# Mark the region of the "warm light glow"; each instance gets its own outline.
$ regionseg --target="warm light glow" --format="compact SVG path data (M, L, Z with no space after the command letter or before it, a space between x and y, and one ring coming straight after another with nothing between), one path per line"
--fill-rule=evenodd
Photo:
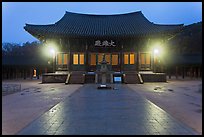
M114 55L113 53L112 58L112 65L118 65L118 55L116 54Z
M98 63L99 65L101 61L102 63L103 58L103 54L98 54Z
M158 54L159 52L159 50L158 49L154 49L154 54Z
M57 61L58 65L62 65L62 54L58 54L57 57Z
M79 64L78 59L78 54L73 54L73 63L74 65L78 65Z
M91 65L96 65L96 54L92 53L94 54L91 54Z
M64 63L62 64L67 65L67 62L68 54L64 54Z
M55 54L55 50L52 48L51 47L50 52L53 56Z
M165 48L163 47L165 47L164 43L163 43L160 41L156 41L152 42L153 44L151 46L151 50L154 55L158 57L163 58L165 54Z
M33 77L36 77L36 69L34 69L33 72Z
M80 64L83 65L84 63L84 54L82 52L80 55Z
M131 53L130 56L130 64L134 64L135 63L134 59L135 61L134 53Z
M124 54L124 64L128 64L129 60L128 58L128 54Z
M105 56L105 60L109 63L106 64L110 64L111 60L111 58L110 54L106 54Z
M57 44L56 44L53 42L46 42L44 47L43 54L48 57L54 57L57 52L58 52L57 48Z

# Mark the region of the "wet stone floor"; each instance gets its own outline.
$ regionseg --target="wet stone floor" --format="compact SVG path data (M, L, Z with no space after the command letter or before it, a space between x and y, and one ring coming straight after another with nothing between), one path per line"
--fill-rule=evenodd
M116 89L97 89L97 85L93 84L85 84L84 86L61 102L45 113L28 125L17 134L20 135L196 135L197 133L186 125L180 122L172 117L167 113L146 99L123 84L119 84L113 85Z

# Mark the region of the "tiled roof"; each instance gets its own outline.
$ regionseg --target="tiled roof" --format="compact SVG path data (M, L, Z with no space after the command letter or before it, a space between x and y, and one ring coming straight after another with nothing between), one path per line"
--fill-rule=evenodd
M95 36L99 37L104 36L118 37L122 36L137 36L161 33L170 32L168 31L180 29L183 27L183 24L171 25L163 25L155 24L151 22L143 15L141 11L137 12L135 12L123 14L109 15L101 15L83 14L68 12L66 12L64 16L58 21L54 24L48 25L34 25L28 24L23 28L31 34L38 37L45 36Z

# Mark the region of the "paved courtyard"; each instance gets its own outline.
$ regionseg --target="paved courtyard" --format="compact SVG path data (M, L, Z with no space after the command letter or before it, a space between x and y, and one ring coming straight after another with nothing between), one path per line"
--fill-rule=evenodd
M41 134L58 135L73 135L71 134L83 135L87 134L104 135L114 134L121 135L150 135L148 134L157 135L194 135L198 134L197 132L183 123L174 118L166 112L149 101L140 94L131 89L125 84L114 84L115 90L111 89L107 90L97 90L97 85L93 84L85 84L81 87L72 94L46 112L36 119L23 129L16 134L21 135L28 135L33 134L37 135Z
M172 79L167 82L157 83L159 82L153 83L137 84L128 84L128 88L129 87L136 92L149 100L153 103L161 108L175 118L186 124L190 127L197 131L201 136L202 134L202 80L196 79L184 79L186 80L181 79L175 80L177 79Z
M2 85L7 84L20 84L21 86L21 91L7 94L2 94L2 134L5 135L14 135L34 120L43 114L47 111L70 95L74 92L80 87L83 86L80 84L66 85L63 83L41 84L41 79L37 80L37 79L30 80L28 79L24 80L18 79L20 80L7 80L2 82Z

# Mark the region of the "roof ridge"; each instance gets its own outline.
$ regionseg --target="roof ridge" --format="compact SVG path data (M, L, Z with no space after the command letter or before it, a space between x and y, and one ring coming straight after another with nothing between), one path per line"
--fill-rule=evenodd
M125 13L121 13L109 14L102 14L88 13L79 13L67 11L66 10L65 14L73 14L78 15L91 16L118 16L123 15L136 14L140 14L138 13L142 14L142 12L141 11L137 11Z

